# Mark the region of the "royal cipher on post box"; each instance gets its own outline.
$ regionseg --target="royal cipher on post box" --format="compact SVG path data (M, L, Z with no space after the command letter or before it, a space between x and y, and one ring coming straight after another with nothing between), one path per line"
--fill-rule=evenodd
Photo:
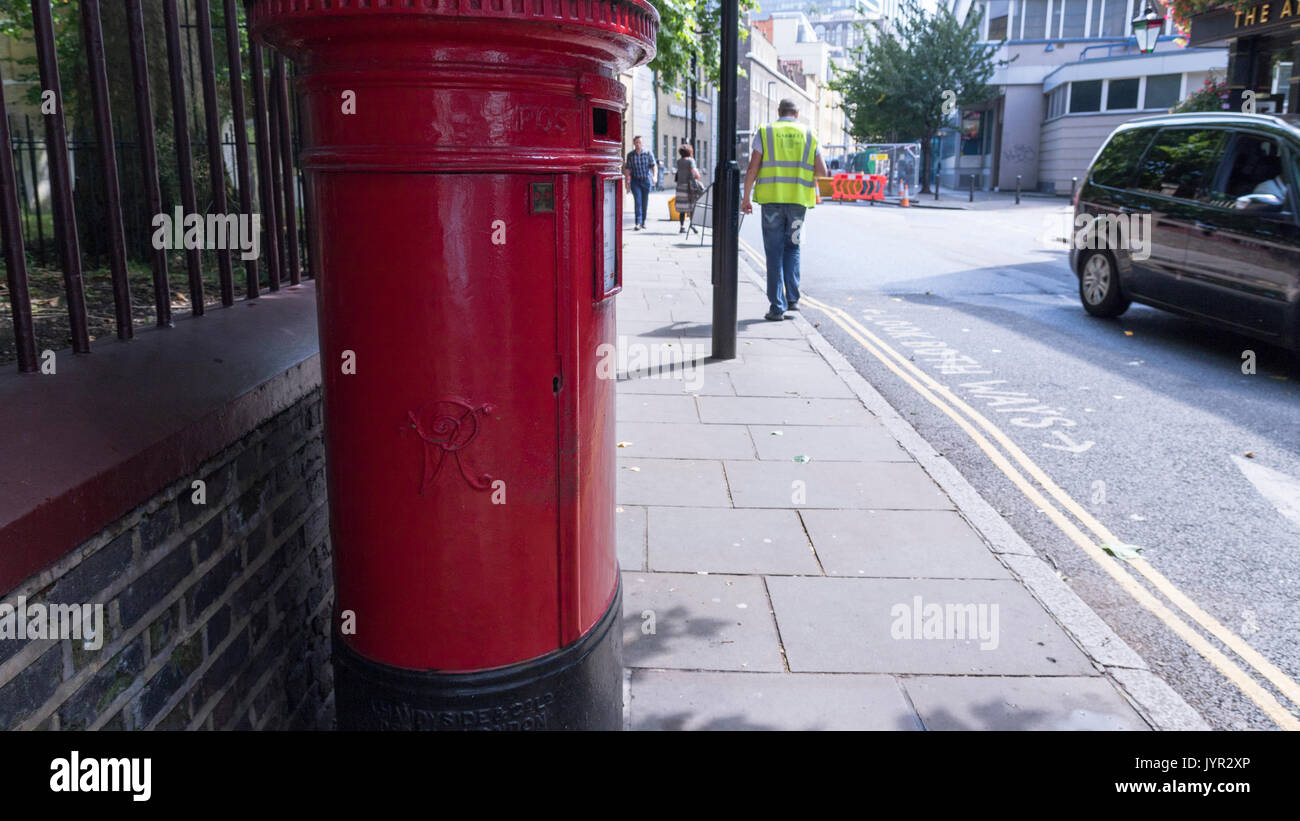
M316 272L334 579L334 664L339 729L508 729L615 728L621 726L621 594L615 554L615 384L597 375L597 349L615 338L615 296L621 287L622 123L626 102L618 73L653 58L658 15L645 0L257 0L249 6L255 38L295 61L304 140L302 158Z

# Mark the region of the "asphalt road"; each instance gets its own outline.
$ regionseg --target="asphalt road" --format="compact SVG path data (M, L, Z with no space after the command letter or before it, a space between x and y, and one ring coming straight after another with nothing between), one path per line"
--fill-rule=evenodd
M1192 601L1296 683L1300 678L1300 366L1286 351L1137 304L1118 320L1096 320L1082 311L1064 245L1049 241L1065 200L1026 200L1021 207L960 211L826 203L811 212L803 236L802 276L806 296L847 311L861 324L994 423L1067 494L1125 544L1141 547L1141 555ZM1073 589L1216 729L1278 728L1241 689L1120 586L1011 482L956 424L823 312L806 304L804 314L935 448L945 455L1035 549L1049 558ZM1208 638L1298 717L1300 708L1216 638ZM758 213L742 226L742 240L762 254ZM1242 373L1245 351L1254 351L1256 373Z

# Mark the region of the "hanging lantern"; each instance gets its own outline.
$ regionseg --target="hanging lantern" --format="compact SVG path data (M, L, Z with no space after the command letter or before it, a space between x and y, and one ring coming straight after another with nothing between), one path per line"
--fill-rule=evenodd
M1160 34L1164 27L1166 19L1162 13L1153 10L1151 4L1147 3L1143 12L1132 20L1131 26L1142 53L1150 53L1154 51Z

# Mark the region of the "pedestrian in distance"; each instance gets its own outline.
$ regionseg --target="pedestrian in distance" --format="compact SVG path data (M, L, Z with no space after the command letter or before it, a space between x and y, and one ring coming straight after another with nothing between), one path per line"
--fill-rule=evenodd
M634 150L628 153L623 170L634 199L634 230L644 230L650 190L658 163L653 154L644 149L642 136L635 136L633 140Z
M899 161L899 173L900 179L910 187L915 188L919 186L919 181L916 177L916 158L911 152L904 149L901 153Z
M687 215L692 215L696 203L704 188L699 181L701 176L693 156L693 148L689 145L683 145L678 149L679 157L676 164L675 180L676 186L676 208L679 214L679 233L685 233L687 229L686 224ZM691 232L699 232L692 224Z
M752 214L754 201L762 206L761 224L766 261L769 309L764 318L770 321L782 321L787 310L798 311L800 275L800 245L807 210L815 206L817 195L817 176L828 176L816 137L810 129L798 122L798 106L789 98L779 101L777 120L758 128L751 145L751 155L745 179L742 212Z

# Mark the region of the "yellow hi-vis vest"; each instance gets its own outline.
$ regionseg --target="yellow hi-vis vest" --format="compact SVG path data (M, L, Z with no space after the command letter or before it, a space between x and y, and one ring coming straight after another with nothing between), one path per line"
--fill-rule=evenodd
M814 168L814 160L818 144L811 130L794 121L778 121L764 126L760 131L762 159L753 194L753 201L759 203L784 203L814 207L816 202L816 182Z

